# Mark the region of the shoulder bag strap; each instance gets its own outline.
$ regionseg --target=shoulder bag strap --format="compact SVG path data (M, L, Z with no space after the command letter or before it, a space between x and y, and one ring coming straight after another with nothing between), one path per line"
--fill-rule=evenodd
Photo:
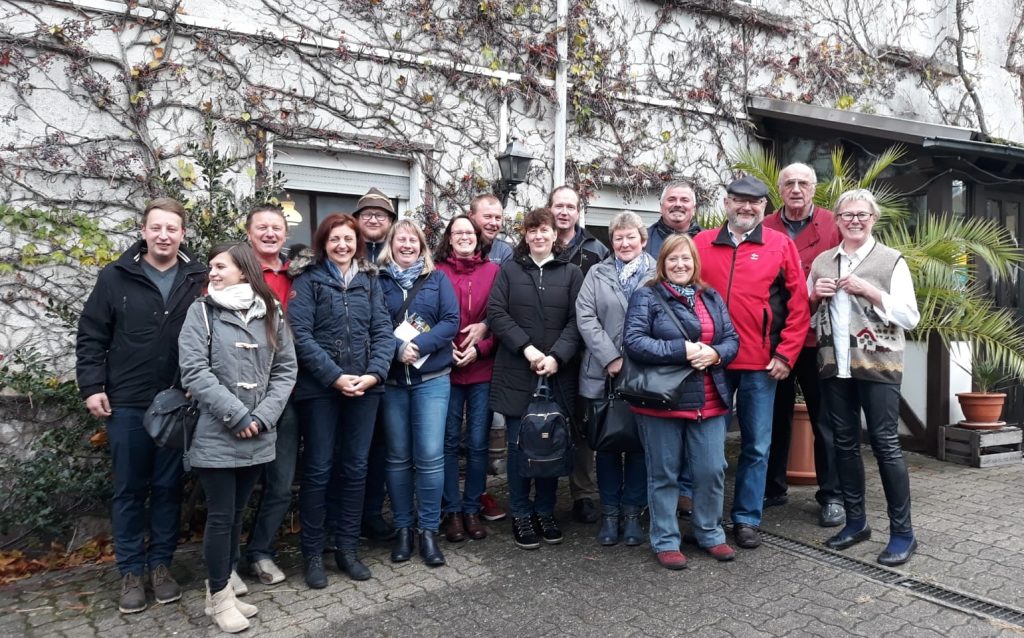
M398 313L399 322L404 321L406 317L405 315L418 292L429 278L430 274L419 277L407 294L405 300Z
M689 340L689 336L679 320L667 302L658 290L654 289L655 296L665 310L671 320L679 330L682 335Z

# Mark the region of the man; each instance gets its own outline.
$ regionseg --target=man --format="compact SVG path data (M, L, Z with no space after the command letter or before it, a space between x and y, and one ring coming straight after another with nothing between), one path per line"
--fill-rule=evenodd
M838 481L832 431L821 417L820 391L817 367L817 348L814 330L809 326L802 350L793 365L793 374L778 382L774 405L772 435L764 500L766 507L785 504L788 500L786 477L797 380L806 402L814 436L814 456L818 490L815 497L820 507L819 524L824 527L839 526L844 520L841 491ZM841 239L831 211L815 207L813 201L817 174L806 164L794 163L784 168L779 175L778 184L784 206L764 220L763 226L787 234L795 244L800 257L805 279L809 273L812 262L821 253L838 245Z
M696 196L692 183L685 181L673 181L664 187L660 200L660 208L661 218L648 228L648 241L646 249L648 253L657 258L665 238L673 234L685 233L694 238L702 229L695 220L696 204Z
M752 177L745 177L729 183L724 201L727 221L720 229L703 231L695 239L702 263L704 281L724 296L734 326L740 338L739 353L727 369L730 386L736 393L735 408L741 431L741 450L738 462L731 516L735 541L740 548L752 549L761 545L759 526L761 522L776 382L787 377L801 350L810 320L806 285L795 245L786 235L762 226L768 191L767 185Z
M246 560L253 575L266 585L273 585L285 581L285 575L274 562L273 540L290 508L292 497L291 489L297 460L299 444L299 427L294 405L289 400L276 427L277 434L275 459L263 467L264 485L246 549ZM251 209L246 220L247 238L260 262L265 280L286 312L292 282L287 272L288 264L282 253L287 236L287 221L281 208L273 205L262 205Z
M143 580L147 566L156 603L170 603L181 598L180 588L168 570L178 541L183 467L180 450L157 447L143 426L143 415L157 393L178 383L178 336L189 306L202 292L207 269L184 249L186 214L184 207L172 198L159 198L149 203L142 216L142 238L101 271L80 317L77 338L77 381L87 409L95 417L105 420L113 467L112 525L117 566L122 576L119 610L126 614L144 611L148 605Z
M578 266L585 276L590 267L609 256L609 249L578 223L580 215L578 194L570 186L560 186L552 191L548 200L548 206L554 214L558 241L566 246L558 258ZM597 522L600 516L594 500L598 498L596 483L594 452L590 449L580 427L573 428L575 451L572 473L570 477L570 491L574 502L572 510L574 519L581 523L592 524ZM580 397L577 402L575 424L582 423L584 400Z
M384 245L385 238L392 225L397 219L397 214L390 199L381 191L375 188L371 188L368 192L358 200L353 216L358 220L358 225L362 238L366 245L366 258L373 263L377 262L378 257Z
M480 227L483 236L491 245L488 259L499 266L513 257L513 247L508 242L498 238L503 226L503 208L499 199L491 194L484 194L476 197L471 201L469 217Z
M381 419L379 413L369 456L361 535L369 540L384 541L391 540L395 535L394 527L383 517L383 508L386 496L386 446ZM390 228L398 218L391 200L378 188L370 188L368 192L358 200L353 216L357 219L359 230L366 247L366 259L373 263L377 261ZM329 485L327 504L328 525L334 520L330 512L336 511L335 498L337 491ZM334 538L330 533L325 538Z
M696 196L692 183L685 181L672 181L664 187L660 199L660 208L661 218L648 228L648 242L645 250L654 257L658 257L664 240L671 235L685 233L694 238L702 229L695 219L696 207ZM692 496L693 490L692 479L684 464L679 483L680 492L677 509L678 516L686 518L692 514L693 507Z

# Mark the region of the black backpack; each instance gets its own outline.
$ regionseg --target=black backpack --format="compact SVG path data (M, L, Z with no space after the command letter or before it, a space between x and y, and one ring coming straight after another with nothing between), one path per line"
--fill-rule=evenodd
M552 398L551 391L546 379L541 377L532 398L521 420L518 439L515 443L519 452L519 475L524 478L555 478L569 475L572 469L573 447L569 422L559 406Z

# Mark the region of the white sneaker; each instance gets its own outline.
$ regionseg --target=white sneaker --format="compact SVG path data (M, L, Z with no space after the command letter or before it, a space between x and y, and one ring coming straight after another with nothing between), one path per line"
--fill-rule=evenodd
M266 585L272 585L285 581L285 575L270 558L258 560L252 563L250 567L253 575L259 578L260 582Z
M229 585L236 596L241 596L246 595L249 591L247 586L243 580L239 576L235 570L232 570L229 580Z

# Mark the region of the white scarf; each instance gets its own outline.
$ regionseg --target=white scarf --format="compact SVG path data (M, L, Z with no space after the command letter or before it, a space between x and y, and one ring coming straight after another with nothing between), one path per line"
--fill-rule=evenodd
M208 294L209 298L218 305L229 310L235 310L240 318L247 323L254 319L263 318L266 314L266 305L263 299L255 295L251 285L247 283L235 284L220 290L209 289Z

